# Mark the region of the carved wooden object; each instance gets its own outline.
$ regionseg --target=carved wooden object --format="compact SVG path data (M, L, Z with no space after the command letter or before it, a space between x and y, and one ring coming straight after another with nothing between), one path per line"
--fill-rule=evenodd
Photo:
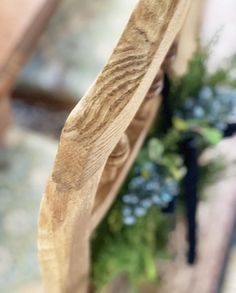
M107 211L134 160L152 122L161 99L150 99L150 112L144 111L147 115L142 127L136 123L131 123L140 107L160 68L166 55L182 25L189 6L190 0L140 0L107 64L93 85L72 112L68 118L62 133L54 167L42 201L40 213L38 242L40 263L46 292L81 293L87 292L89 271L89 239L93 230ZM105 179L100 183L102 175L107 177L107 170L113 168L112 177L116 180L109 182ZM156 89L157 83L154 82L151 92ZM125 131L129 139L129 145L124 135ZM159 84L160 79L158 76L158 88L162 88ZM106 161L108 164L104 172Z

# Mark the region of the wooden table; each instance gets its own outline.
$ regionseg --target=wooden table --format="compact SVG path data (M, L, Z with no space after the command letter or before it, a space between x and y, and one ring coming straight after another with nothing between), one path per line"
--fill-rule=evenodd
M29 56L41 32L43 31L59 0L1 0L0 5L0 141L10 120L10 109L8 97L17 75L22 66Z

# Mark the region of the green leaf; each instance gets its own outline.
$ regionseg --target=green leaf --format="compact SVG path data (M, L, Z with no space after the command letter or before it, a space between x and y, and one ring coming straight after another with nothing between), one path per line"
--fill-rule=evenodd
M175 178L175 180L179 181L182 180L186 173L186 169L185 167L179 168L175 167L177 166L172 166L169 170L170 174Z
M174 117L173 120L173 124L176 129L180 131L184 131L188 130L189 126L187 122L182 119L178 117Z
M201 128L201 130L199 132L202 137L209 143L213 145L219 143L222 138L222 132L217 129L209 127L204 127L206 128Z
M148 151L149 157L152 161L156 162L160 162L163 154L164 152L164 147L162 143L159 139L155 138L154 138L150 140L148 146Z
M179 181L183 178L186 173L186 170L184 166L183 165L183 161L181 165L178 159L178 155L170 154L167 156L163 157L162 161L163 165L167 168L170 174L178 181Z

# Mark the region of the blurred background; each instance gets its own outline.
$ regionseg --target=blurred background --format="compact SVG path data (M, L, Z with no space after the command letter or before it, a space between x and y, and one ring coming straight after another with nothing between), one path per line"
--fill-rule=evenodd
M1 0L0 7L0 173L0 292L41 292L36 246L37 220L40 202L46 181L51 170L58 142L59 136L67 116L95 79L110 55L137 1L133 0L61 0ZM181 273L175 283L175 292L186 292L177 289L186 278L193 280L201 277L203 283L207 278L217 285L217 292L227 293L236 292L236 228L234 224L236 207L236 187L235 180L231 180L228 186L209 187L209 193L229 193L225 206L209 202L201 209L201 222L205 228L201 235L203 244L200 249L200 260L192 269L178 263ZM207 65L208 71L212 72L225 63L236 53L236 0L207 0L202 3L200 22L198 26L198 36L201 44L206 44L217 36L217 40L212 48ZM231 137L229 142L222 142L218 147L221 153L227 155L231 161L236 158L236 137ZM216 236L206 243L204 238L212 228ZM223 214L225 220L209 224L211 217L215 219ZM208 276L208 261L212 272ZM215 293L203 290L202 293ZM219 245L211 246L216 241ZM213 255L211 247L216 250ZM185 40L187 47L189 40ZM215 258L213 263L211 256Z

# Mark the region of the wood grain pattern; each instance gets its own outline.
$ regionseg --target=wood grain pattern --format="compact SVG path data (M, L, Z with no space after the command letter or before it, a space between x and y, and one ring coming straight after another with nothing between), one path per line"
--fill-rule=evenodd
M38 242L40 263L45 285L46 292L82 293L87 292L89 268L89 239L91 231L91 215L94 210L95 197L104 168L109 156L130 124L143 101L171 45L182 25L189 6L190 0L140 0L132 15L126 28L111 57L92 87L82 99L69 116L62 133L54 167L51 178L50 178L42 201L40 213Z

